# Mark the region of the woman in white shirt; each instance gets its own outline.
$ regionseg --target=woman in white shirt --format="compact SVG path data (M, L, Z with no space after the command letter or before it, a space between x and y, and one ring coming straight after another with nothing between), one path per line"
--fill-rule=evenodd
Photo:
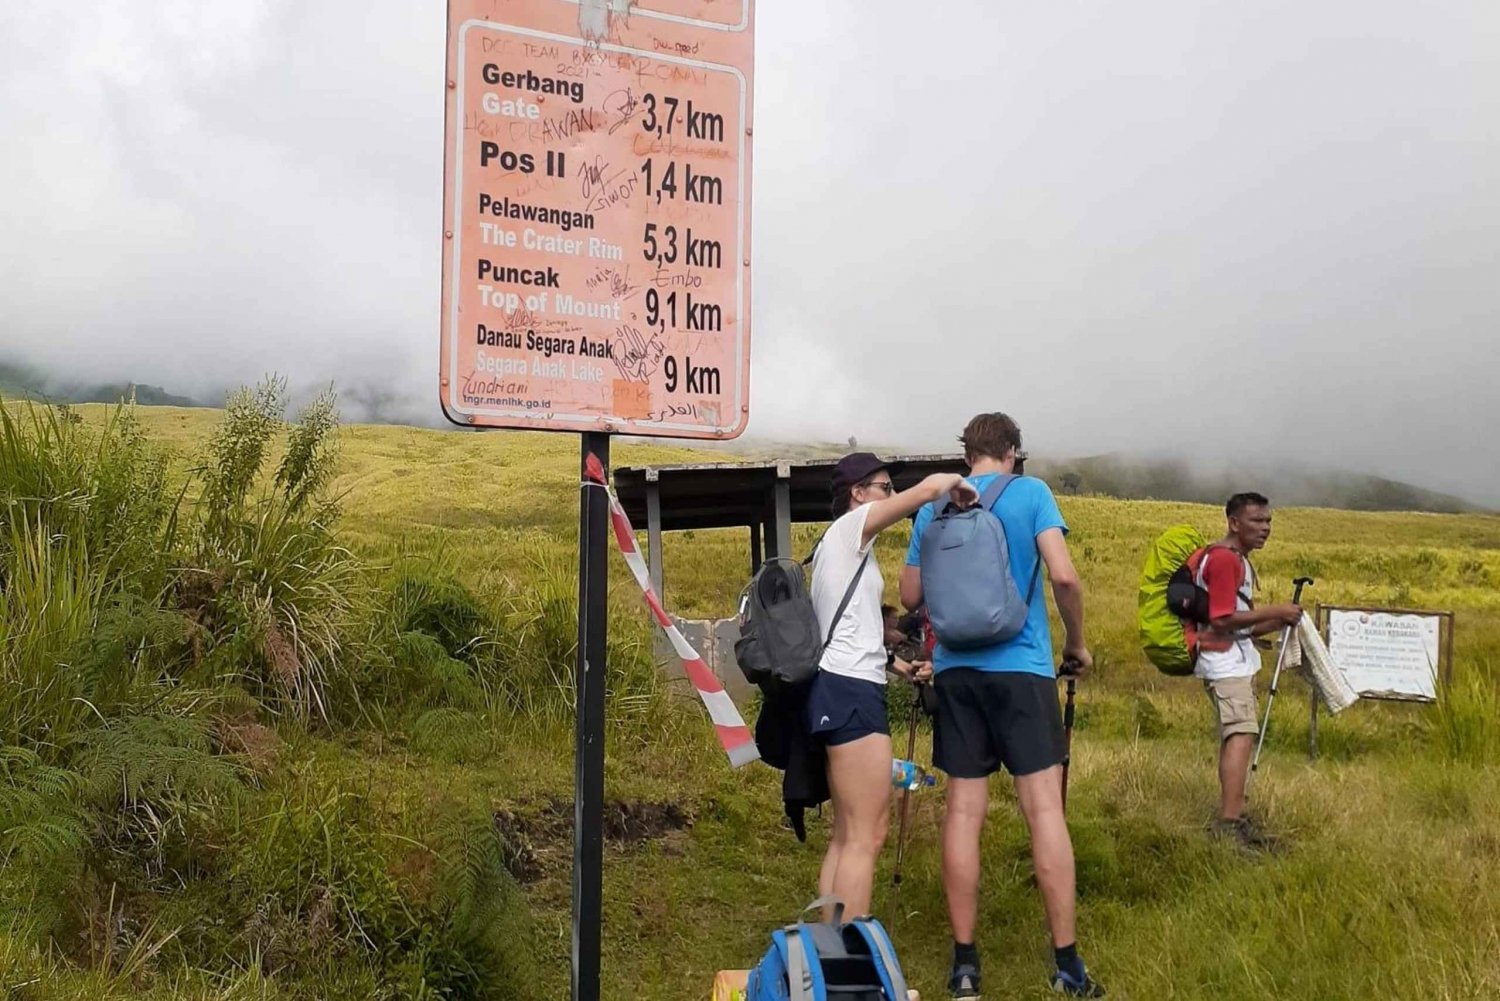
M820 875L820 894L840 897L850 917L869 913L875 865L887 833L893 753L885 700L887 656L881 610L884 582L872 548L880 531L912 515L923 505L949 494L959 506L970 506L979 500L974 489L958 474L933 474L909 489L896 494L891 476L900 466L864 452L844 456L833 470L834 521L816 548L810 592L824 636L831 634L808 698L808 723L813 734L827 745L829 787L833 806L833 831ZM837 611L847 592L851 597L840 616ZM897 669L905 675L913 669L901 661Z

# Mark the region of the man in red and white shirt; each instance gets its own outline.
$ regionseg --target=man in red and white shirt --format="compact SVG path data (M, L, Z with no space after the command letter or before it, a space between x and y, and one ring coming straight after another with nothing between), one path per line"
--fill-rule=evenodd
M1199 649L1194 674L1201 678L1215 710L1220 740L1219 775L1221 786L1221 813L1214 830L1253 845L1260 839L1244 817L1245 789L1258 728L1258 711L1252 680L1261 667L1260 654L1253 638L1298 623L1302 609L1293 602L1256 608L1253 596L1257 580L1247 555L1264 547L1271 533L1272 517L1269 499L1258 493L1248 492L1235 494L1226 504L1227 532L1224 538L1194 554L1188 561L1196 580L1208 593L1209 622L1187 638Z

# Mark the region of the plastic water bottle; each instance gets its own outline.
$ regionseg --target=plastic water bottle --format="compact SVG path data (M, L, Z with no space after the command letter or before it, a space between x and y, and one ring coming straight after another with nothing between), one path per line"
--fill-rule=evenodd
M911 761L897 758L892 761L891 779L893 787L914 790L924 786L931 787L936 785L936 778L921 766Z

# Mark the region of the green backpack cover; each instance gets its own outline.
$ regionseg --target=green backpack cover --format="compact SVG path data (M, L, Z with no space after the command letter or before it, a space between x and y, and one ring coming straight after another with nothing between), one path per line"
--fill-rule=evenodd
M1191 676L1194 666L1194 658L1185 635L1183 621L1169 609L1166 597L1168 585L1173 575L1193 553L1208 543L1196 526L1181 524L1168 529L1156 539L1148 550L1142 572L1138 594L1138 628L1143 649L1148 659L1164 674L1175 676Z

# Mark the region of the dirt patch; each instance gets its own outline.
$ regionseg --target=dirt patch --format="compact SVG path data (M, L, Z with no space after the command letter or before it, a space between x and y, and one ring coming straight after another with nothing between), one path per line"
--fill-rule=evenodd
M649 840L663 838L674 832L691 829L693 814L677 802L635 802L615 801L606 803L604 813L605 837L623 847L630 847Z
M554 870L571 866L574 819L574 803L553 797L538 806L499 809L494 812L494 824L505 846L505 863L512 876L522 883L535 883ZM627 851L648 842L663 841L672 854L679 854L695 818L691 808L676 802L609 800L604 804L603 831L607 847L617 851Z

